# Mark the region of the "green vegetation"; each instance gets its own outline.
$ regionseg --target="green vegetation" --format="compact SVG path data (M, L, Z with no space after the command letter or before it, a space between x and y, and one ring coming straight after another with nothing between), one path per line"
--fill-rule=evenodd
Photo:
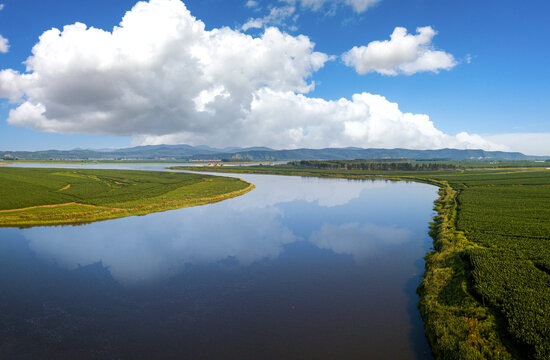
M458 167L453 164L444 162L428 161L397 161L393 160L389 161L362 159L357 160L316 161L305 160L299 161L289 162L288 165L321 169L334 169L359 170L378 171L376 170L391 171L397 170L400 171L431 171L455 169Z
M161 172L121 170L49 169L0 167L0 226L28 226L79 223L96 221L133 215L139 215L220 201L246 193L252 189L253 185L239 179L204 175Z
M426 255L426 270L424 279L418 289L421 298L419 308L425 323L426 332L436 359L550 359L550 170L546 167L492 167L493 163L486 163L486 167L467 168L463 163L455 170L422 171L406 170L380 170L372 171L342 168L335 164L333 169L321 169L310 166L266 166L192 169L205 171L335 177L403 180L426 182L440 187L440 196L435 203L436 216L431 224L431 234L434 240L434 250Z

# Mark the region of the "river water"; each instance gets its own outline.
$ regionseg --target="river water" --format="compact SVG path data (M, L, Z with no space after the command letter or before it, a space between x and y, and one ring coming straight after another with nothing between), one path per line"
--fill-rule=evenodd
M424 267L423 257L432 245L427 233L438 188L425 184L382 181L365 181L240 174L235 175L255 184L254 190L240 197L208 205L76 226L38 227L27 229L0 229L0 359L15 359L184 359L430 359L431 355L417 308L418 299L415 290L421 280ZM163 165L103 165L86 167L161 170Z

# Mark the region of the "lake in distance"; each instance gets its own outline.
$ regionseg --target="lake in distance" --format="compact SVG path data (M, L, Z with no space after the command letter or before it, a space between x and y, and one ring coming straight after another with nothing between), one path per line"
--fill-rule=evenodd
M433 216L433 202L437 197L437 188L430 185L406 182L370 181L239 174L233 175L255 184L257 188L242 196L213 204L78 226L37 227L26 229L0 228L0 359L372 359L432 359L418 310L416 288L422 279L425 255L432 246L427 227ZM88 167L160 170L164 165L88 166ZM84 167L61 165L57 167Z

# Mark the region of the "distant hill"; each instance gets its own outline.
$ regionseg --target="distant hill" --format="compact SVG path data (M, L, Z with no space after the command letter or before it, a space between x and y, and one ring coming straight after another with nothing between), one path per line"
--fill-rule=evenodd
M201 154L194 155L194 159L214 159L234 161L242 160L257 161L279 161L302 160L338 160L361 159L409 159L420 160L424 159L439 160L528 160L545 159L549 157L532 156L528 156L518 152L484 151L485 150L466 150L450 149L428 150L388 149L335 148L327 148L325 149L310 149L276 150L265 151L255 150L240 151L233 153L221 153L205 155Z
M151 145L111 150L90 150L84 149L66 150L28 151L0 151L0 159L49 160L169 160L178 161L201 160L254 161L324 160L375 159L409 159L420 160L424 159L439 160L529 160L546 159L550 157L530 156L517 152L510 152L475 150L442 149L436 150L381 149L343 148L308 149L276 150L264 147L252 147L248 148L232 147L220 149L204 146L183 145Z

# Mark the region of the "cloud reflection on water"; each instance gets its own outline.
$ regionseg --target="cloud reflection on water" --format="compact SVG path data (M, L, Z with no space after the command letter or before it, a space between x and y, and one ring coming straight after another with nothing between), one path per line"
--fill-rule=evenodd
M101 261L109 270L115 280L125 285L138 285L162 279L178 273L186 264L201 265L212 264L228 258L233 258L245 266L263 259L276 259L284 250L285 245L301 240L308 241L320 248L330 250L338 254L350 255L357 261L361 261L389 247L405 243L412 238L413 232L402 225L377 225L366 219L361 223L322 223L307 236L298 236L299 231L285 219L283 204L287 206L296 201L306 201L329 209L336 214L350 210L345 207L353 198L368 202L369 194L382 192L393 193L394 183L335 180L306 179L294 177L252 176L245 179L256 184L256 190L241 197L210 205L108 221L82 226L32 228L23 231L31 249L42 259L56 263L65 268L72 269ZM306 220L310 214L305 213L300 215ZM300 223L300 219L293 219L292 224ZM427 185L413 184L422 187Z
M309 241L322 249L328 249L338 254L343 254L352 255L355 261L362 261L375 254L380 248L402 244L410 240L413 234L412 231L394 226L381 226L371 223L349 223L340 225L325 224L319 231L313 232Z

